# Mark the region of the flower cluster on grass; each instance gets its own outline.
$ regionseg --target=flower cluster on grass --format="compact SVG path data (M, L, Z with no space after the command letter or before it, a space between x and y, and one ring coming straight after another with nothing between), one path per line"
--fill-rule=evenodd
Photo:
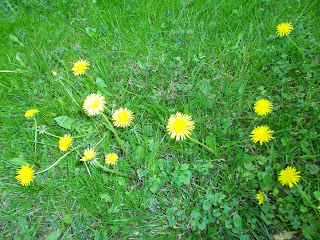
M120 138L113 126L120 128L126 128L132 124L135 116L133 112L126 107L117 109L113 112L111 118L113 123L112 125L103 111L111 112L106 105L105 97L99 93L92 93L84 99L82 109L90 116L96 116L101 115L106 121L108 125L108 129L112 131L119 144L134 170L135 167ZM213 153L215 152L207 146L191 137L192 132L195 128L195 123L190 115L179 112L175 114L171 114L167 122L166 131L171 138L177 141L183 141L189 139L197 143ZM252 142L262 145L269 142L274 139L273 135L274 131L267 125L261 125L254 128L251 132L250 137ZM282 186L288 186L291 188L299 183L301 176L295 167L288 166L284 169L282 169L278 176L278 180ZM16 180L24 186L28 186L33 181L34 175L34 169L27 164L22 166L17 172ZM255 102L253 109L258 116L265 116L273 112L273 104L268 100L263 98ZM83 155L80 161L92 163L97 163L97 166L101 166L97 162L97 152L92 148L88 148L84 150ZM68 151L72 147L73 139L70 134L66 134L62 137L59 137L59 149L64 152ZM88 68L89 62L81 59L73 65L72 70L75 76L83 75ZM288 36L293 29L291 23L282 23L277 26L277 30L278 36ZM115 165L119 158L116 153L110 153L105 156L105 165ZM263 204L265 197L261 190L255 195L259 205ZM25 112L25 117L32 117L39 112L37 109L31 109ZM101 167L110 172L116 173L112 168ZM48 168L49 169L59 162L62 158L61 157L58 161ZM123 176L133 177L121 173L117 173ZM56 72L52 71L53 76L57 76ZM47 133L44 129L43 133ZM75 147L70 152L76 149ZM42 172L48 169L41 171Z

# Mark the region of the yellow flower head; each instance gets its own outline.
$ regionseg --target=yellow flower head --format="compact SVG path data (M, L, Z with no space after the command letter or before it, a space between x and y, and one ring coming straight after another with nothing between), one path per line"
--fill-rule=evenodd
M288 166L286 169L281 170L281 171L278 178L279 182L284 186L284 185L288 185L291 189L293 186L293 184L297 184L300 180L301 176L300 175L299 176L300 172L296 172L296 169L297 168Z
M272 112L272 110L273 106L269 100L263 99L261 99L257 101L254 106L254 111L260 116L266 115Z
M133 122L134 116L132 111L126 108L120 108L113 113L112 118L114 126L119 127L123 127L123 128L128 126Z
M190 137L191 133L190 131L191 131L195 128L194 125L195 124L191 116L178 112L176 114L172 114L168 120L168 124L166 127L167 131L171 138L176 138L176 141L183 140Z
M109 164L113 165L117 162L118 158L118 155L115 153L111 153L107 155L106 155L105 159L105 163L108 165L111 165Z
M90 63L85 60L80 59L80 60L74 63L72 70L75 76L81 75L85 73L85 70L88 68L89 64Z
M72 136L71 138L70 134L65 134L64 137L60 137L59 140L59 149L62 151L67 151L68 149L72 144Z
M19 183L21 183L21 185L26 186L30 185L30 182L33 181L34 176L33 172L34 174L33 166L31 167L30 168L28 164L24 165L23 164L19 170L17 170L17 174L16 178Z
M251 133L251 137L253 142L255 143L260 142L260 145L265 142L269 142L269 141L274 138L270 135L275 131L269 130L271 129L267 126L257 126Z
M27 110L25 113L25 117L33 117L34 115L35 114L39 112L38 109L29 109L31 110Z
M294 29L292 26L292 24L287 22L288 23L282 23L280 24L276 27L277 31L277 36L282 36L280 37L287 36L288 36L290 32Z
M84 155L80 161L89 161L93 159L94 159L95 155L96 157L96 151L95 153L94 149L90 148L86 148L88 149L84 150Z
M56 73L53 69L51 72L53 76L57 76L57 71Z
M104 111L105 103L106 105L105 98L105 97L100 94L91 94L87 96L83 104L83 108L87 113L90 116L92 116L99 115L101 111L102 112Z
M257 203L260 205L263 203L264 199L264 197L261 191L257 194L256 193L256 197L259 202Z

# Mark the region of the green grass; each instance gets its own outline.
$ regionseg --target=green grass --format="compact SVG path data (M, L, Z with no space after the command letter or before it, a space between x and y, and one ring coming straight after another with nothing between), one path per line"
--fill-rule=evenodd
M295 166L303 175L299 184L315 207L320 205L319 178L319 86L320 36L318 10L320 6L316 1L226 1L144 1L140 0L106 1L2 1L0 12L0 70L9 70L14 72L0 72L1 113L0 170L0 239L180 239L269 239L288 230L297 239L319 239L320 222L309 203L295 187L282 186L277 180L277 174L287 166ZM81 107L87 95L99 92L107 98L107 116L118 107L127 107L135 113L134 123L130 128L117 130L136 166L140 180L133 180L108 173L89 165L90 175L80 159L84 149L104 138L96 149L101 164L106 153L117 152L121 157L113 169L128 174L133 174L131 167L115 138L102 117L88 117ZM79 137L74 140L73 147L81 145L81 149L72 153L47 172L36 176L32 185L24 188L14 180L20 161L26 161L38 171L47 168L64 154L59 151L57 138L37 134L37 163L34 152L34 120L24 118L25 110L36 108L41 111L35 116L38 126L45 125L51 133L61 136L67 133ZM196 127L191 136L222 155L217 156L189 140L178 142L171 139L166 132L167 119L178 110L192 116ZM251 131L258 125L268 125L274 132L274 139L266 145L254 144L249 140ZM306 62L289 39L276 37L276 26L283 22L292 22L294 29L290 35L295 42L305 53ZM254 103L261 98L267 98L274 104L274 112L264 117L258 117L253 110ZM71 70L73 63L81 58L91 62L86 76L75 77ZM58 125L54 117L65 116L74 120L70 130ZM261 190L266 198L262 205L257 204L256 195ZM58 73L57 77L52 76L51 69Z

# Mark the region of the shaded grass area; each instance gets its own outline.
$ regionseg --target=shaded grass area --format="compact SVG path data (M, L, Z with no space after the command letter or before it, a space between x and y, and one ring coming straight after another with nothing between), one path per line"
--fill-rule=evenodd
M287 165L295 165L304 177L300 184L314 204L318 204L314 191L319 191L319 141L319 41L320 37L318 12L319 4L315 1L180 1L51 1L4 1L1 6L0 43L0 70L15 71L8 73L0 72L1 92L1 184L1 238L43 238L50 234L65 238L83 239L156 238L212 238L267 239L286 230L296 231L296 239L316 237L317 227L316 216L297 190L281 186L277 181L277 173ZM84 147L96 143L107 133L98 150L101 162L106 152L121 151L113 136L107 129L100 117L89 118L81 108L84 98L92 92L99 92L105 96L110 110L125 106L135 111L135 123L133 127L119 132L138 169L140 180L136 182L90 168L91 176L80 162L81 152L68 156L55 168L35 179L34 185L27 187L18 186L14 178L17 167L10 160L20 158L34 165L34 123L24 118L24 112L30 108L38 108L41 112L36 116L38 125L46 125L52 133L61 136L68 131L74 136L85 136L74 141ZM223 155L217 157L191 141L175 142L168 137L165 128L169 115L178 111L192 115L196 126L192 136ZM57 146L57 140L46 135L38 135L38 156L40 169L47 167L62 155ZM265 147L247 141L253 128L264 123L275 131L275 139ZM280 22L292 22L294 29L290 36L305 51L306 63L289 39L276 37L275 28ZM268 98L274 104L274 113L259 119L252 110L254 102L261 98ZM74 77L71 71L72 64L80 58L90 61L88 75ZM59 127L53 118L66 115L75 119L74 126L69 130ZM116 170L130 173L130 166L121 155ZM261 189L267 198L262 206L258 206L254 195ZM51 69L58 73L57 77L52 76Z

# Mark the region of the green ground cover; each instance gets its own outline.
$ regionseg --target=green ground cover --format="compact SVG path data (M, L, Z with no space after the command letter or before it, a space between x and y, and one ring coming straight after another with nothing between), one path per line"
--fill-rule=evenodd
M256 239L320 239L319 207L320 203L319 178L319 120L320 3L316 1L230 0L176 1L172 0L72 1L11 0L0 2L0 130L0 239ZM106 99L105 115L111 121L112 112L121 107L126 107L134 112L134 121L128 128L115 128L137 171L137 180L111 173L108 169L135 177L133 168L112 131L102 116L88 116L81 106L90 93L101 93ZM79 147L46 172L36 175L30 186L21 186L14 177L21 164L28 163L36 172L46 169L66 153L59 150L57 138L37 131L39 126L46 126L47 132L61 137L68 133L74 138L70 150ZM171 139L166 130L168 118L178 111L192 116L195 126L191 136L202 144L190 140L178 141ZM278 174L289 165L300 171L301 180L291 188L279 183ZM273 139L261 145L251 141L250 135L254 127L268 125L273 131ZM273 105L273 111L265 116L259 116L253 110L256 100L267 98ZM96 160L108 170L80 161L84 149L94 147L97 153ZM80 58L90 63L85 75L75 76L71 69ZM284 22L290 22L294 28L287 38L276 35L276 26ZM114 166L104 165L104 155L115 151L120 157ZM40 111L32 119L24 116L26 111L34 108ZM255 195L262 191L264 202L259 205ZM294 43L302 50L303 56Z

